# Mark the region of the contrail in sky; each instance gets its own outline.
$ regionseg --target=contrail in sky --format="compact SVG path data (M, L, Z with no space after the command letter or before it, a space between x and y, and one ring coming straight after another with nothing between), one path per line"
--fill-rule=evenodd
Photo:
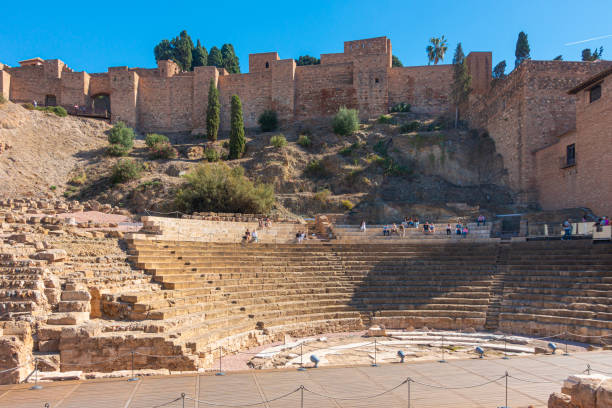
M584 40L579 41L571 42L564 44L566 46L574 45L588 42L598 40L612 37L612 34L608 34L610 35L599 36L601 37L596 37Z

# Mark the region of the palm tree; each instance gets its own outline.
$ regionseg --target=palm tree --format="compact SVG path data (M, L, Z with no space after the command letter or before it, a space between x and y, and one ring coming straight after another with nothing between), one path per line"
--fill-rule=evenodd
M426 50L428 57L428 65L430 65L432 61L435 64L444 59L445 53L447 50L447 41L443 35L441 38L431 38L430 41L431 45L426 46Z

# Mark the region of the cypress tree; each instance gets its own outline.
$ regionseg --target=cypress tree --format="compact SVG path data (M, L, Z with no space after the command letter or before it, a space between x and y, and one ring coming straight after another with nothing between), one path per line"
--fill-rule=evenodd
M196 47L192 50L192 68L199 66L205 66L207 65L208 55L206 48L202 46L199 39L198 38Z
M207 65L210 66L214 66L220 68L224 67L223 66L223 58L220 50L215 46L213 46L210 50L208 57Z
M239 61L236 55L232 44L224 44L221 49L222 60L223 62L223 67L231 74L240 73Z
M456 128L458 124L458 106L468 101L469 95L471 91L471 76L468 69L464 53L462 49L461 43L458 43L455 52L453 60L453 83L451 93L452 100L456 107L455 126Z
M216 87L213 79L211 79L209 88L208 99L207 116L206 120L207 136L210 141L216 141L219 127L220 119L220 111L219 96L217 87Z
M518 36L515 53L516 60L515 61L515 68L519 66L523 61L530 58L530 47L528 41L527 35L522 30Z
M229 148L229 159L238 159L243 155L245 148L246 141L245 136L245 132L243 120L242 108L240 99L237 95L233 95L231 101L231 120L230 127L231 125Z

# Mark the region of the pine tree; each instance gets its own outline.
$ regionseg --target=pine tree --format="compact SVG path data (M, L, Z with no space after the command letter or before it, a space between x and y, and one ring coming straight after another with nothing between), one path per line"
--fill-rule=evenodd
M522 30L518 36L515 53L516 60L515 61L515 68L519 66L524 60L530 59L530 47L528 41L527 35Z
M172 46L170 40L164 39L158 44L154 48L154 54L156 62L162 60L174 60L174 50Z
M453 81L451 93L452 100L456 108L455 123L456 128L458 124L458 110L459 106L467 102L471 91L471 76L468 69L464 53L462 49L461 43L458 43L455 52L453 59Z
M599 51L596 47L592 53L590 48L583 49L582 51L582 61L595 61L601 58L601 57L603 53L603 47L599 47Z
M401 61L396 55L392 55L392 67L403 67L403 65Z
M207 136L210 141L216 141L219 127L220 119L220 112L219 95L217 87L216 87L213 79L211 79L209 88L208 99L207 116L206 120Z
M224 44L221 49L222 60L223 62L223 67L231 74L240 73L239 61L236 55L232 44Z
M177 38L172 40L171 44L174 49L175 60L180 67L184 71L188 71L192 70L192 49L194 48L193 43L190 37L184 29Z
M202 46L199 39L198 38L196 47L192 50L192 67L194 68L198 66L205 66L207 65L208 55L206 48Z
M242 108L240 99L237 95L233 95L231 101L231 114L230 125L231 129L230 133L229 152L229 159L238 159L243 155L245 148L246 141L245 136L245 132L243 120Z
M214 66L220 68L224 67L223 66L223 58L220 50L215 46L213 46L210 50L208 57L207 65L210 66Z
M492 75L493 79L497 80L502 78L505 77L506 61L504 60L500 62L493 68Z
M299 59L295 61L297 66L316 65L320 64L320 59L308 55L304 55L297 58Z

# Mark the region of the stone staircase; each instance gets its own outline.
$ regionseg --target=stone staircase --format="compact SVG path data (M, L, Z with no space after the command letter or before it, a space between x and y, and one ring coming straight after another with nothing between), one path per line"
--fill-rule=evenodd
M509 242L501 242L497 248L496 269L490 288L490 293L489 304L487 310L485 325L485 330L496 331L499 327L499 316L503 298L505 277L506 277L508 257L509 253Z

